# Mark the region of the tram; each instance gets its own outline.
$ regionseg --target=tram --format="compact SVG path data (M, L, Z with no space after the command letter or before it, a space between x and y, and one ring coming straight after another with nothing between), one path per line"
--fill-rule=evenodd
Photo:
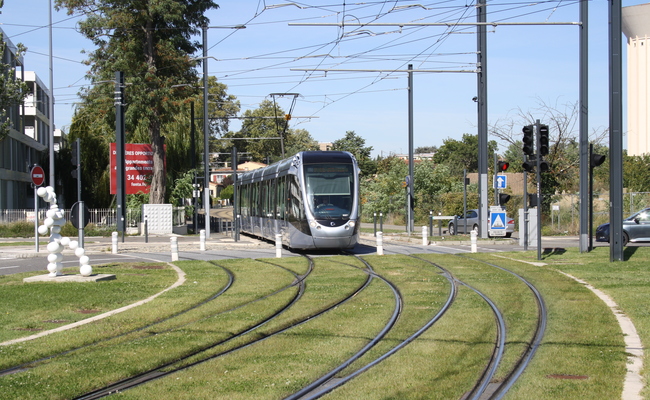
M241 232L271 240L279 233L282 237L282 243L293 249L345 249L354 247L358 239L359 217L359 168L353 155L347 152L331 151L305 151L271 165L238 175L237 182L240 204L240 218Z

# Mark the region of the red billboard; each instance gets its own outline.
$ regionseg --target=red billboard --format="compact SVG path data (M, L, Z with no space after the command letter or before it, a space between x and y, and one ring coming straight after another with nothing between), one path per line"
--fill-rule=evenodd
M150 181L153 174L153 153L152 146L148 144L125 144L125 190L126 194L149 193L150 187ZM116 163L116 143L110 143L110 194L117 194Z

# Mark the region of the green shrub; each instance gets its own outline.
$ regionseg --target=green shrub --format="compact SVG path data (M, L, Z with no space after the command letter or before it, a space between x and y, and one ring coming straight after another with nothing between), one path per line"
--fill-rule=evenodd
M0 224L0 237L34 237L35 233L35 227L33 222L22 221L18 222Z

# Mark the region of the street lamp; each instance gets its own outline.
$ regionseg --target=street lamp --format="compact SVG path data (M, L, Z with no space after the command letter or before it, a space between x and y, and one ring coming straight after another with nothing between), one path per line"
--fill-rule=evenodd
M245 29L246 25L224 26L212 26L202 25L202 42L203 76L203 109L204 149L204 202L205 224L205 235L206 239L210 239L210 191L209 168L209 130L208 107L208 58L215 58L208 56L207 28L229 29ZM237 218L234 214L232 218Z

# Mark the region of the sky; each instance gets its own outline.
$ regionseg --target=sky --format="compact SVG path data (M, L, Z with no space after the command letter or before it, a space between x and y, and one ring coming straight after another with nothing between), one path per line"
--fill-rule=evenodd
M307 130L318 142L333 142L352 130L373 147L373 156L408 153L408 64L413 66L413 120L414 146L440 146L448 139L461 140L464 133L477 134L477 107L473 99L477 94L476 59L476 28L471 26L355 26L351 24L390 23L476 22L474 0L426 1L344 1L226 0L216 2L220 8L205 13L210 20L208 32L208 72L228 87L227 91L241 102L242 111L256 109L264 99L273 100L286 111L293 110L289 127ZM578 101L578 63L579 27L567 25L502 25L488 27L487 45L488 121L490 125L514 123L515 131L529 122L519 118L519 109L541 119L540 104L560 109ZM82 63L95 47L76 30L76 23L85 16L69 16L65 10L52 10L53 81L55 104L55 126L66 131L72 120L78 91L89 82L85 77L89 67ZM6 0L0 15L0 27L14 44L21 43L26 46L25 69L35 71L43 83L49 88L49 0ZM589 3L589 130L594 136L608 126L608 0L594 0ZM579 22L579 2L562 0L529 2L513 0L487 1L487 22ZM641 4L645 1L623 0L623 6ZM348 26L316 26L312 24L342 23ZM233 120L229 129L239 130L239 122Z

